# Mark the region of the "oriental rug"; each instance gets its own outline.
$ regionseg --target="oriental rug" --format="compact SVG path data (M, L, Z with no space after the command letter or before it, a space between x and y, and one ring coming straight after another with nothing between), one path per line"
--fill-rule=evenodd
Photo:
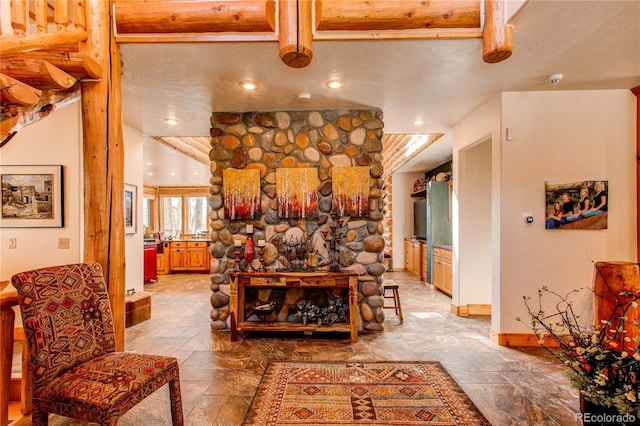
M481 426L490 424L456 382L439 362L302 362L279 361L269 362L243 423L247 426L322 425L457 425Z

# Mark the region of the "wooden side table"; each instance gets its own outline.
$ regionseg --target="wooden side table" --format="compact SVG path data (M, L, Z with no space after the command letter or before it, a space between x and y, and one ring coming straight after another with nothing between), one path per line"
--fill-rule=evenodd
M272 331L276 332L293 331L310 333L317 332L350 332L351 342L357 342L358 333L357 328L358 309L357 300L357 274L350 272L335 272L319 271L317 272L240 272L233 274L230 289L231 340L235 341L239 333L246 331ZM339 288L348 288L349 318L348 323L336 323L329 325L320 325L310 322L306 324L283 321L270 322L246 321L244 309L245 305L245 292L247 288L267 289L284 288L324 289Z

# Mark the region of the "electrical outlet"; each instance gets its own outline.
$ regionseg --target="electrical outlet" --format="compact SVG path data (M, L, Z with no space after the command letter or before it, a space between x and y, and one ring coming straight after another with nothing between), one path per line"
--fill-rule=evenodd
M61 249L69 249L70 247L70 242L69 238L61 238L63 237L59 238L58 248Z
M17 238L14 237L9 239L9 249L16 249L17 247Z

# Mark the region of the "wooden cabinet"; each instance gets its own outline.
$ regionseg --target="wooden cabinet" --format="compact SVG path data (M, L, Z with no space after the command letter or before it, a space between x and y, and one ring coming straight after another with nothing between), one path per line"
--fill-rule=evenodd
M157 274L168 274L171 272L170 267L169 253L170 249L170 242L163 242L158 245L157 262Z
M187 270L187 251L186 242L171 242L170 247L170 267L171 271L183 271Z
M238 333L245 331L272 331L276 332L291 331L303 332L307 334L315 332L350 332L351 342L357 342L358 333L357 328L358 310L357 299L357 273L349 272L336 272L318 271L316 272L241 272L233 274L230 286L231 339L236 341ZM347 323L334 323L330 325L320 325L316 323L309 322L305 324L287 321L264 322L260 321L248 321L245 317L245 291L248 287L260 290L279 289L286 289L291 291L341 288L348 289L349 319Z
M405 268L407 272L417 275L419 280L424 280L426 272L426 252L425 248L426 246L425 242L414 240L405 240Z
M169 267L171 272L176 271L192 271L209 272L210 257L208 243L204 241L171 241L169 251Z
M433 280L432 284L441 291L449 296L452 296L452 254L451 250L438 247L433 247Z
M195 271L209 271L209 255L208 246L206 242L187 242L186 261L187 269Z
M144 282L157 281L157 245L155 244L144 245L144 254L143 258L144 264Z

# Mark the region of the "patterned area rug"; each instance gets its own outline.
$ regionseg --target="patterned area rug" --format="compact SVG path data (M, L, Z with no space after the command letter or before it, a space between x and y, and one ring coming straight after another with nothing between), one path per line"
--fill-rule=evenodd
M439 362L287 362L269 363L243 423L248 426L311 425L465 425L481 426L490 424Z

